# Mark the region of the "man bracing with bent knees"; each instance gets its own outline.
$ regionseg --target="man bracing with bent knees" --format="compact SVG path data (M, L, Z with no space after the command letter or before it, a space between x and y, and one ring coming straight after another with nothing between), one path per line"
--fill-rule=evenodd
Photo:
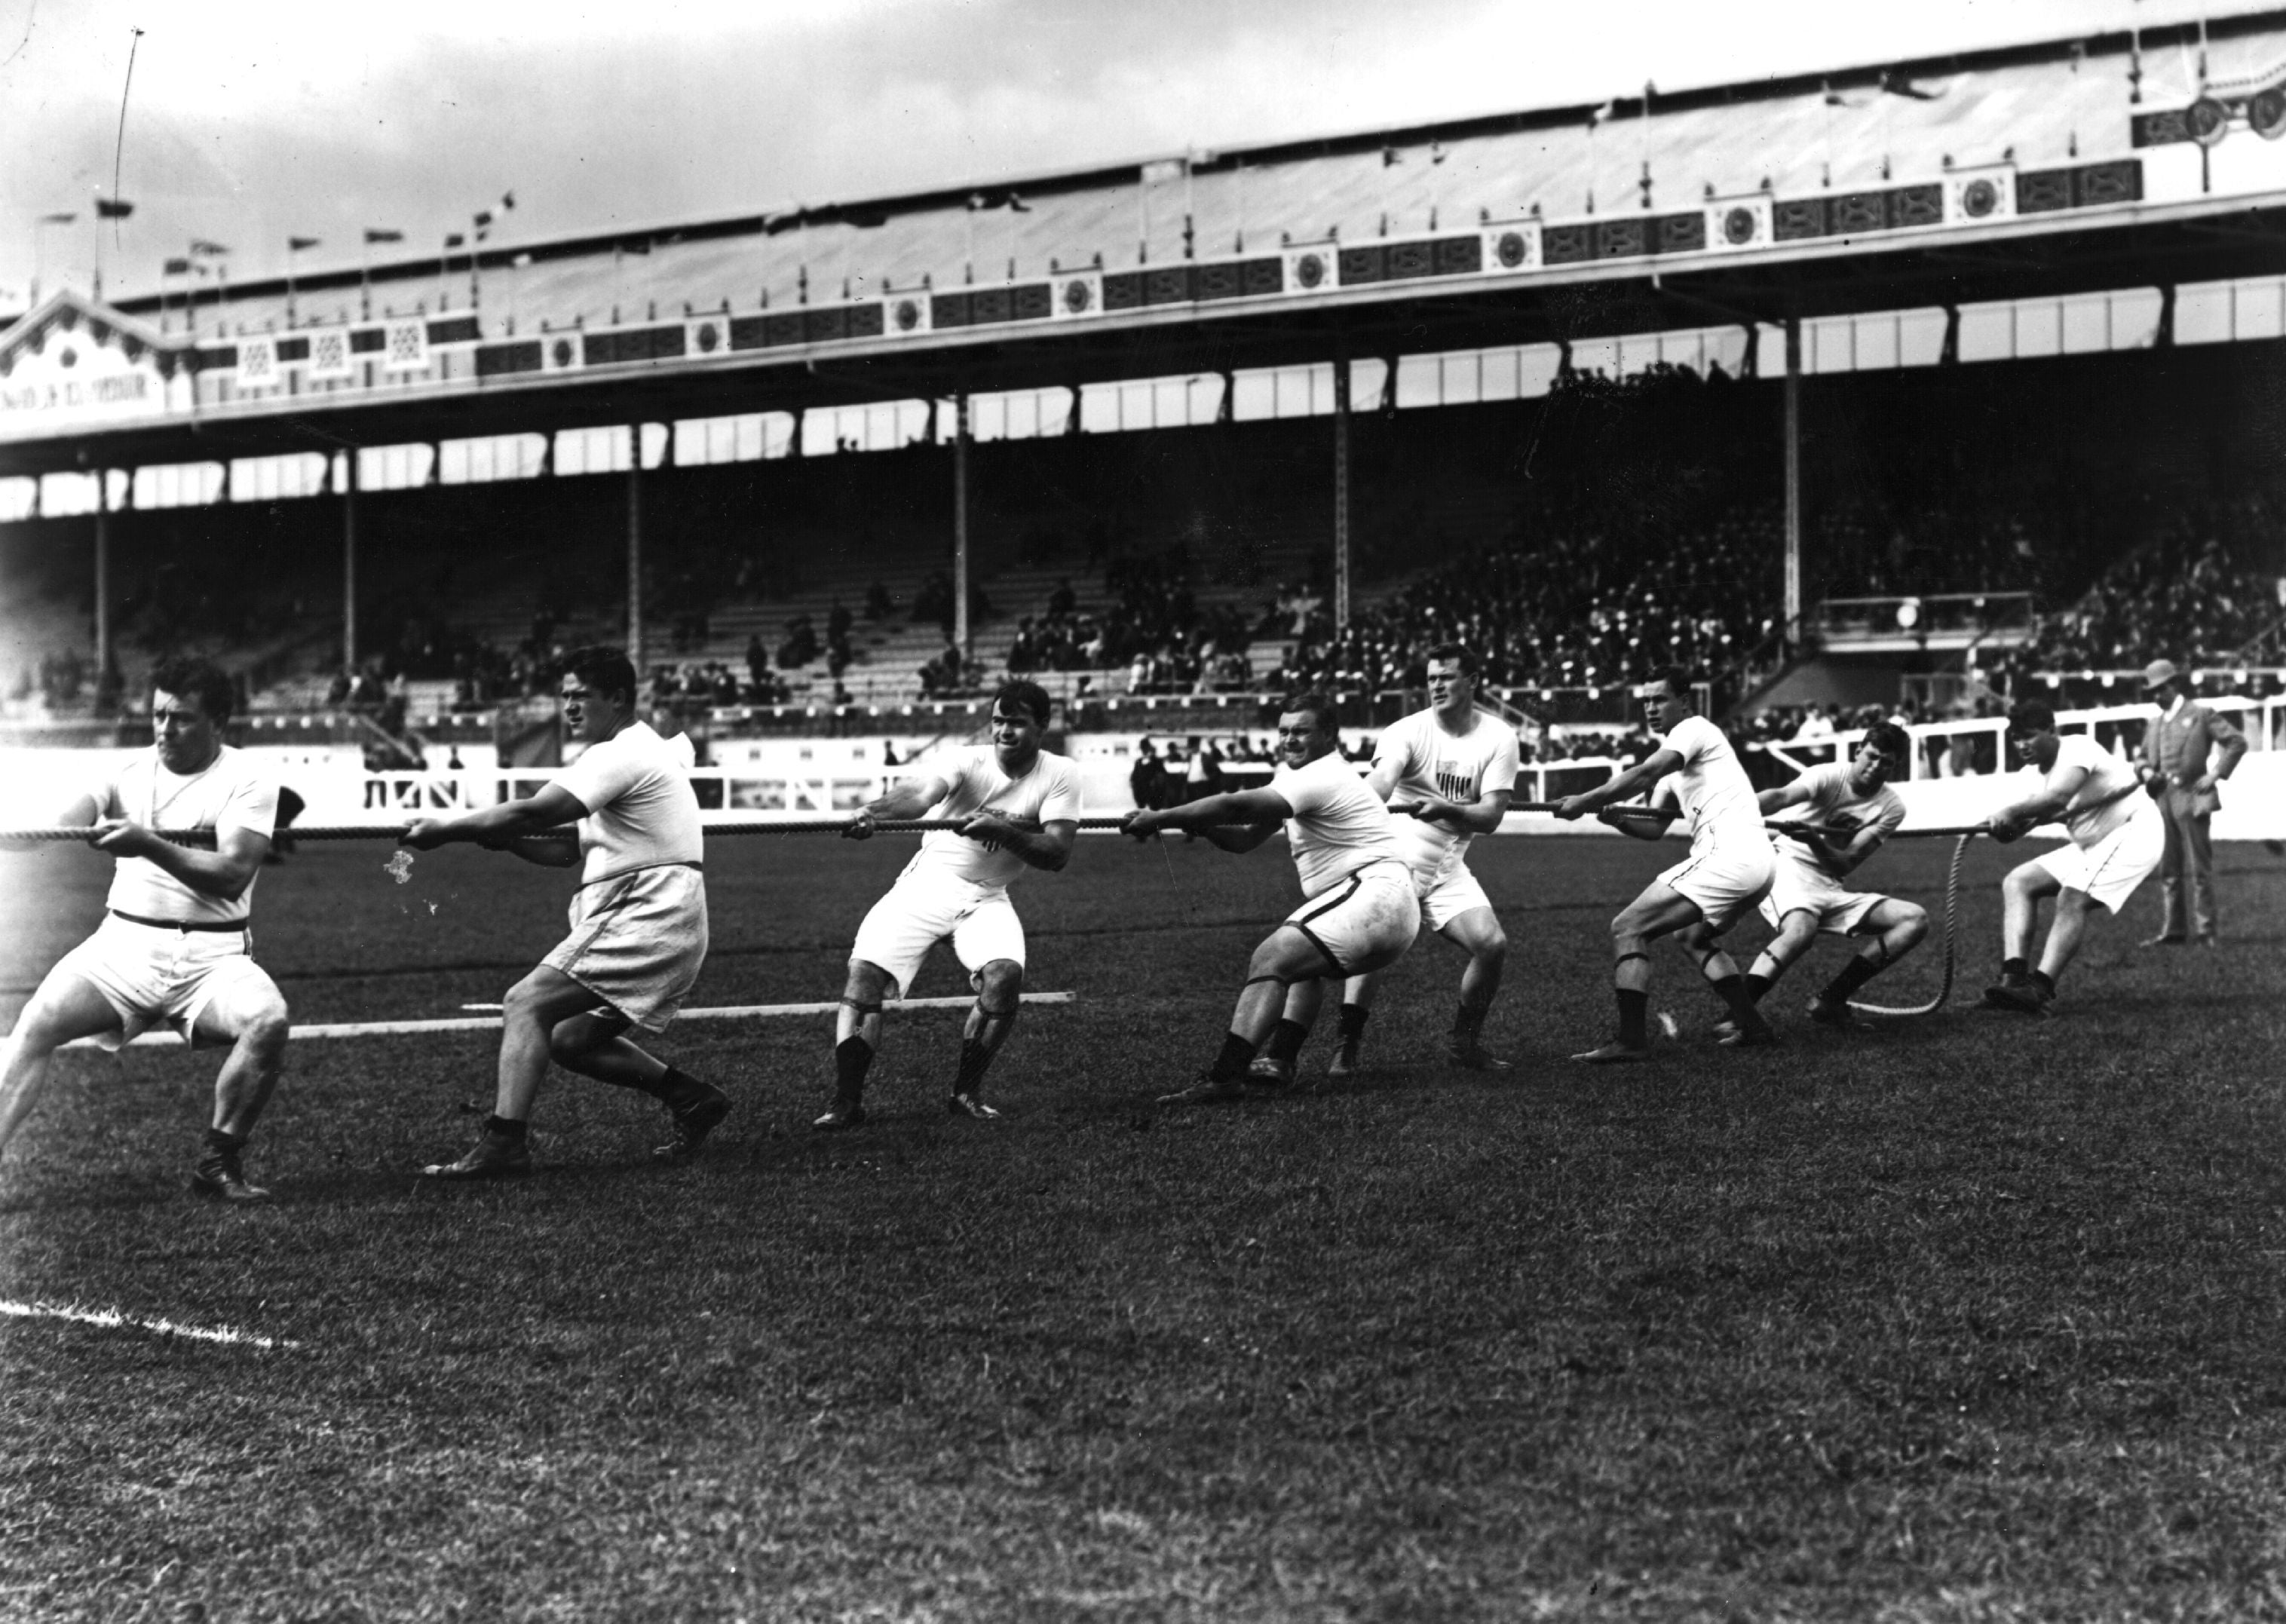
M1851 997L1873 976L1887 969L1927 937L1927 914L1918 905L1882 895L1849 891L1841 883L1881 847L1904 821L1905 805L1887 784L1906 770L1911 741L1901 727L1882 721L1871 728L1850 761L1811 767L1784 787L1760 792L1760 811L1770 818L1776 870L1771 890L1759 906L1762 918L1778 931L1746 975L1746 993L1757 1004L1791 966L1805 953L1820 933L1865 939L1864 946L1809 1003L1809 1016L1820 1024L1843 1029L1858 1023L1849 1009Z
M577 1074L653 1096L668 1109L671 1137L652 1153L662 1161L691 1156L730 1108L723 1092L654 1057L628 1038L629 1031L664 1032L697 980L708 947L701 816L689 778L689 745L663 738L637 716L635 671L625 655L611 648L579 648L566 657L559 691L565 725L586 750L534 795L450 819L416 819L401 842L421 851L459 840L505 850L545 867L581 866L582 879L570 908L571 934L506 995L494 1110L473 1147L457 1161L426 1167L427 1176L457 1181L529 1173L528 1119L550 1060ZM578 840L531 838L576 822Z
M2069 842L2017 867L2003 879L2004 960L2001 979L1984 991L1984 1003L1995 1008L2041 1016L2051 1014L2057 981L2077 954L2093 921L2117 913L2163 859L2166 838L2163 810L2146 794L2139 769L2111 755L2087 733L2060 737L2051 707L2026 700L2009 711L2007 743L2041 775L2038 788L2004 806L1989 820L1992 839L2006 845L2051 819L2063 823ZM2040 902L2053 896L2055 912L2036 970L2030 966Z
M1227 1033L1212 1063L1191 1085L1159 1098L1163 1106L1216 1103L1242 1098L1249 1084L1273 1090L1284 1086L1285 1078L1249 1076L1251 1061L1289 1005L1289 989L1384 969L1402 957L1418 932L1421 914L1413 880L1396 840L1389 810L1339 752L1338 717L1329 697L1312 692L1290 699L1278 721L1279 764L1267 788L1226 792L1161 810L1139 809L1123 821L1122 832L1147 840L1169 828L1195 832L1226 852L1250 852L1285 825L1305 901L1254 950Z
M837 1021L834 1096L812 1127L826 1131L852 1129L864 1123L863 1088L881 1037L883 1001L909 993L914 978L938 942L950 942L978 997L966 1021L946 1108L955 1116L988 1123L1001 1115L981 1097L984 1075L1011 1031L1020 1009L1026 967L1025 935L1007 889L1028 868L1056 872L1067 866L1076 842L1081 808L1080 774L1070 759L1042 749L1052 702L1039 684L1019 679L1002 683L990 706L991 744L954 751L859 809L841 832L844 839L870 840L879 822L912 820L933 808L959 829L931 831L892 887L865 915L852 948Z
M282 1069L288 1033L288 1008L276 985L251 957L250 908L254 887L272 841L279 790L274 779L221 738L233 703L230 678L202 658L163 660L152 674L153 747L104 772L58 816L59 825L88 826L89 844L117 859L102 926L52 967L19 1016L0 1069L0 1147L16 1132L44 1084L55 1049L83 1037L115 1051L145 1029L164 1024L193 1045L231 1045L216 1081L211 1123L189 1182L193 1193L237 1203L263 1202L270 1193L244 1178L240 1155ZM212 832L213 851L169 841L161 832Z
M1656 840L1662 826L1603 810L1674 774L1674 789L1692 831L1689 857L1661 873L1612 923L1619 1032L1614 1041L1572 1058L1591 1063L1627 1063L1648 1059L1649 942L1673 933L1730 1010L1732 1029L1720 1039L1728 1047L1775 1043L1777 1036L1747 995L1745 981L1718 939L1770 892L1775 865L1754 792L1729 741L1713 722L1695 713L1694 686L1689 670L1675 666L1635 690L1659 745L1651 756L1598 787L1559 802L1556 816L1571 821L1593 812L1627 833Z

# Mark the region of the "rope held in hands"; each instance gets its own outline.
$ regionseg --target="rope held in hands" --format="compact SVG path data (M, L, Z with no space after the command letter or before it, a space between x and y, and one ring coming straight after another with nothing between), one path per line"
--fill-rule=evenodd
M839 833L849 827L849 818L767 822L709 824L703 827L706 837L780 834ZM301 841L398 840L406 832L407 824L282 826L276 835ZM0 830L0 842L85 842L102 832L94 826ZM875 821L872 826L877 834L958 831L966 825L966 819ZM184 846L213 846L213 830L155 830L162 838ZM1092 817L1076 820L1081 829L1116 830L1122 824L1120 818ZM510 839L572 840L575 832L568 825Z
M1981 824L1896 832L1901 836L1930 837L1957 836L1949 866L1946 886L1943 960L1940 985L1935 997L1924 1004L1909 1006L1889 1006L1852 1000L1848 1007L1860 1013L1888 1017L1913 1017L1935 1013L1947 1002L1956 976L1958 902L1963 860L1971 842L1978 834L1990 832L1990 824ZM1792 834L1813 832L1838 839L1853 837L1858 831L1848 826L1828 826L1782 821L1766 822L1766 828Z
M1907 1017L1932 1013L1947 1002L1956 974L1959 884L1965 854L1975 835L1988 832L1985 824L1899 832L1902 836L1957 836L1947 878L1943 973L1935 997L1918 1006L1889 1006L1852 1002L1850 1008L1867 1014ZM849 825L849 818L709 824L704 831L707 836L783 835L843 832ZM292 827L278 832L298 841L398 840L408 825L391 824ZM92 826L0 830L0 843L87 842L99 832ZM958 831L966 820L911 819L876 821L873 832L883 834ZM213 830L157 830L162 838L185 846L213 846ZM1627 818L1665 819L1673 816L1664 810L1635 805L1619 805L1600 809ZM1092 817L1076 820L1081 829L1117 830L1123 818ZM564 840L574 836L567 827L519 839ZM1555 811L1555 803L1531 802L1511 807L1512 811ZM1799 832L1808 825L1777 825ZM1832 835L1854 832L1847 830L1820 830Z

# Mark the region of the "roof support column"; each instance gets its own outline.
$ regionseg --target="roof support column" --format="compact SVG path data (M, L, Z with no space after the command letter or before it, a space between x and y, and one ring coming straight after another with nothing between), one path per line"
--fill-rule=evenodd
M343 520L343 661L344 668L354 670L358 660L358 579L356 524L359 472L357 450L353 446L342 452L344 472L342 483Z
M960 650L965 672L972 653L972 629L969 618L970 540L969 532L968 461L970 440L970 401L965 391L955 398L954 497L953 643Z
M110 612L110 555L108 469L97 469L99 499L94 516L94 617L95 666L99 685L112 666Z
M1784 426L1785 539L1783 643L1790 651L1798 646L1802 618L1800 382L1801 378L1801 324L1798 317L1788 316L1785 329Z
M1351 367L1345 345L1334 362L1334 618L1336 635L1347 630L1351 619L1350 456L1351 406Z
M636 673L639 693L643 678L642 572L642 568L641 477L642 464L643 423L637 422L629 425L630 460L627 486L627 564L626 625L627 654Z

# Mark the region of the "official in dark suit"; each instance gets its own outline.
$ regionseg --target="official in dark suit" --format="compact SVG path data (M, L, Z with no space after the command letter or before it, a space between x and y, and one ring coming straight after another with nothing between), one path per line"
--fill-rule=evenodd
M2160 870L2164 912L2163 930L2142 946L2195 944L2212 948L2217 941L2209 819L2219 805L2216 784L2230 776L2248 747L2245 738L2231 722L2188 696L2186 682L2172 661L2158 658L2144 669L2144 696L2161 708L2159 715L2148 723L2139 757L2145 780L2164 814L2166 842Z

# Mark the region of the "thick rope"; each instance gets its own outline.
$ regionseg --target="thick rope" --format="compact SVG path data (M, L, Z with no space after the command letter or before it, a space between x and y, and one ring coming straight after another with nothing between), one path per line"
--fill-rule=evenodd
M407 824L293 825L279 828L276 836L303 841L398 840L406 832ZM706 836L838 833L849 827L849 818L737 823L708 823L702 828ZM88 841L99 832L90 826L0 830L0 843ZM880 820L872 826L877 834L958 831L967 820ZM213 830L157 830L161 838L185 846L212 846ZM577 831L567 825L511 838L525 840L571 840ZM1121 826L1121 818L1094 817L1076 820L1081 829L1115 830Z
M1964 857L1970 844L1981 829L1959 831L1950 864L1946 888L1943 968L1940 986L1933 1000L1916 1006L1887 1006L1852 1001L1849 1008L1863 1013L1882 1016L1908 1017L1929 1014L1942 1007L1949 997L1955 976L1959 888Z
M707 823L703 827L706 836L786 835L842 832L852 820L846 818ZM403 824L330 825L294 825L279 828L277 837L311 841L398 840L409 826ZM47 827L0 830L0 843L85 842L99 832L90 826ZM874 832L886 834L956 831L965 826L964 820L918 819L875 822ZM1899 830L1893 838L1968 836L1987 832L1985 824L1966 826ZM161 838L185 846L212 846L215 837L212 830L158 830ZM1634 804L1618 804L1597 810L1631 818L1666 819L1677 816L1666 810ZM1790 832L1811 832L1843 838L1855 830L1779 822L1769 826ZM1075 820L1082 830L1118 830L1124 818L1104 816ZM528 840L569 840L576 832L569 825L512 838ZM1551 813L1558 803L1528 802L1511 805L1510 811Z

